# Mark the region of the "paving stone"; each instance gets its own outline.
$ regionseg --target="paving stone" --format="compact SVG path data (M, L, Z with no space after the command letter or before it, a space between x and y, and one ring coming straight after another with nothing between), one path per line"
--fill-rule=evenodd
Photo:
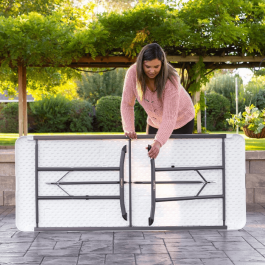
M201 235L206 236L219 237L222 235L218 232L220 231L214 230L190 230L190 234L193 236L194 235Z
M192 259L202 259L223 258L227 258L227 257L223 251L207 251L203 252L199 251L179 251L177 252L170 252L170 255L172 259L183 259L187 258Z
M44 242L34 241L31 246L30 249L31 250L45 250L45 249L49 250L53 250L57 242L53 241L48 242Z
M203 265L202 261L199 259L175 259L174 261L173 259L173 264L176 265Z
M259 249L261 248L257 248L256 251L257 251L264 256L265 254L265 248Z
M238 251L243 250L241 251L249 250L253 250L253 248L246 242L213 242L213 244L216 248L218 250L233 250Z
M218 232L222 235L221 236L229 237L230 236L235 237L240 236L238 237L246 236L250 236L250 235L247 231L241 230L237 230L235 231L220 231Z
M12 252L26 252L29 248L31 244L29 243L4 243L0 245L0 253L7 252L5 253Z
M3 257L23 257L25 254L25 252L0 252L0 256Z
M241 237L236 237L228 236L230 237L222 236L218 237L204 236L193 236L194 240L197 242L245 242L245 240Z
M56 241L65 241L72 240L79 241L81 235L79 233L75 233L59 232L48 232L50 233L44 232L46 233L42 232L36 237L40 239L44 239Z
M186 238L182 239L181 238L175 239L177 238L173 239L169 238L171 239L163 239L165 243L188 243L193 244L191 243L196 243L196 242L193 238L191 239L184 239ZM205 243L203 244L207 243L211 244L211 242L207 241L202 242ZM200 243L202 243L201 241Z
M129 244L119 243L114 243L114 253L117 254L122 253L120 254L125 253L141 253L139 244L135 244L127 243Z
M80 241L60 241L62 242L57 242L54 248L55 250L58 249L62 249L75 248L80 249L81 247L82 242Z
M179 234L184 234L182 235L187 234L188 234L189 236L190 232L186 230L165 230L167 231L163 231L167 234L172 234L170 233ZM144 234L146 233L145 231ZM149 230L148 232L150 232Z
M34 238L18 237L15 238L11 237L1 237L0 240L2 243L32 243L34 240Z
M23 237L28 238L36 238L38 236L39 232L25 232L19 231L15 233L12 237L13 238Z
M40 264L43 258L41 257L0 257L0 263L1 265L22 264L27 265L27 264L31 265Z
M167 254L168 252L165 245L140 245L140 247L141 253L145 254L152 253L162 253Z
M113 249L114 249L113 245L113 241L86 241L88 242L83 242L83 244L81 248L80 254L84 254L93 252L94 253L111 254L113 253Z
M79 254L79 249L73 248L70 248L66 249L58 249L54 250L48 249L31 249L26 253L25 257L32 257L36 256L49 257L77 257Z
M171 260L169 255L167 254L136 254L136 264L139 265L144 265L148 264L157 265L171 265L173 264Z
M78 265L103 265L105 261L106 255L104 254L88 254L84 255L80 255L78 261Z
M44 265L75 265L77 264L77 259L79 258L75 257L45 257L42 262L41 264Z
M144 237L143 232L135 231L124 231L122 232L114 232L114 239L144 239Z
M11 230L15 232L19 231L16 226L15 224L6 223L6 221L4 225L0 227L0 233L2 231L6 231Z
M135 258L134 254L107 254L106 259L106 263L104 264L111 265L135 265Z
M113 240L114 236L114 233L112 232L91 232L89 233L82 233L80 240L84 241L95 240Z
M144 236L145 234L145 239L154 239L158 238L167 239L192 239L192 236L189 234L170 233L162 233L158 232L156 233L150 234L146 234L145 232Z
M203 264L206 265L233 265L232 261L228 258L222 258L220 259L202 259Z
M250 251L251 250L245 250L243 251L224 251L229 258L234 262L235 261L263 261L265 265L265 259L258 251L254 250Z
M234 264L237 265L264 265L264 261L244 261L246 262L242 261L243 262L238 261L234 261Z
M6 231L8 232L0 231L0 242L2 237L6 238L7 236L7 238L10 237L10 238L17 232L11 231Z
M213 246L212 242L185 242L186 241L182 242L183 241L179 242L169 242L165 240L166 247L170 247L168 248L175 247L194 247L209 246Z
M254 249L259 248L265 248L265 246L255 238L253 237L243 237L247 243L251 245Z
M116 239L115 241L114 239L114 243L124 244L141 245L162 245L164 244L164 240L162 239L135 239L131 240L127 239L127 240Z
M211 245L205 246L201 246L197 245L195 246L191 245L187 246L180 246L173 243L172 244L168 243L167 245L166 243L167 248L170 253L173 252L178 251L182 252L187 251L215 251L216 249L215 247Z

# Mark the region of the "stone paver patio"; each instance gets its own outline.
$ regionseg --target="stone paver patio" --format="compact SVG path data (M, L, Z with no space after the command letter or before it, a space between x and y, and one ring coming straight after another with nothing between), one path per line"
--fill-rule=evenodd
M106 232L20 232L15 225L15 207L11 206L0 206L0 265L6 264L53 265L86 265L116 264L121 265L130 264L141 265L145 264L158 265L181 265L188 264L197 265L201 264L210 265L258 265L265 264L265 205L255 204L247 205L247 223L244 229L238 231L210 230L170 231L160 231Z

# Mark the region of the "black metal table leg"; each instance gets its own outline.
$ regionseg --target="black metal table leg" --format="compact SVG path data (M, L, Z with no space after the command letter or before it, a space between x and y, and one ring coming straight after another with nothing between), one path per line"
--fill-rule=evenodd
M125 209L124 198L124 167L125 153L127 152L126 148L126 144L122 149L121 153L120 164L120 205L122 213L123 218L127 221L127 214Z

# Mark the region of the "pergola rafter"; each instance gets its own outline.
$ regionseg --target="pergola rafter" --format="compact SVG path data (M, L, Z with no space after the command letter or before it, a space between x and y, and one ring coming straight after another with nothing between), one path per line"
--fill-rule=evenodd
M40 66L38 65L31 65L27 66L28 67L60 67L83 68L91 68L95 67L100 68L105 68L116 67L127 68L131 66L136 60L136 58L131 58L124 56L98 56L94 59L88 56L84 56L78 60L74 60L68 65L59 65L45 64ZM206 69L226 69L245 68L249 68L258 67L263 58L264 57L258 56L206 56L202 58L205 65ZM19 100L19 136L27 135L28 131L27 116L26 85L26 68L27 67L21 64L18 67ZM172 56L168 55L167 60L171 63L173 67L178 68L185 68L185 64L194 64L200 61L200 56Z

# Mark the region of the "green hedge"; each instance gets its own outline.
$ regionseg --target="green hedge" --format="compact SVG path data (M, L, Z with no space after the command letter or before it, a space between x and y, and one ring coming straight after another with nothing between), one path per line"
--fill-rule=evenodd
M92 116L93 111L92 104L84 100L73 100L72 102L71 100L70 120L70 131L73 132L88 132L93 131L93 125L92 127L93 118L93 114Z
M123 132L122 125L120 110L121 101L121 97L117 96L107 96L101 98L97 101L96 110L96 115L97 125L99 130L105 132Z
M136 132L145 132L146 130L147 119L147 115L144 109L139 103L137 100L135 103L134 112L135 110L135 128Z
M216 93L211 93L206 95L206 112L207 130L214 131L224 131L228 129L228 124L226 120L226 119L230 117L230 103L228 99L221 95ZM202 123L204 126L204 113L202 110Z
M92 106L89 102L82 100L75 100L71 101L65 97L61 95L53 96L48 98L44 98L39 101L33 102L30 104L31 110L31 114L34 121L34 130L39 133L46 132L86 132L93 131L92 122L93 121L92 114L93 111Z
M3 133L18 133L18 103L11 103L11 102L7 104L3 104L1 111L0 118L0 132Z

